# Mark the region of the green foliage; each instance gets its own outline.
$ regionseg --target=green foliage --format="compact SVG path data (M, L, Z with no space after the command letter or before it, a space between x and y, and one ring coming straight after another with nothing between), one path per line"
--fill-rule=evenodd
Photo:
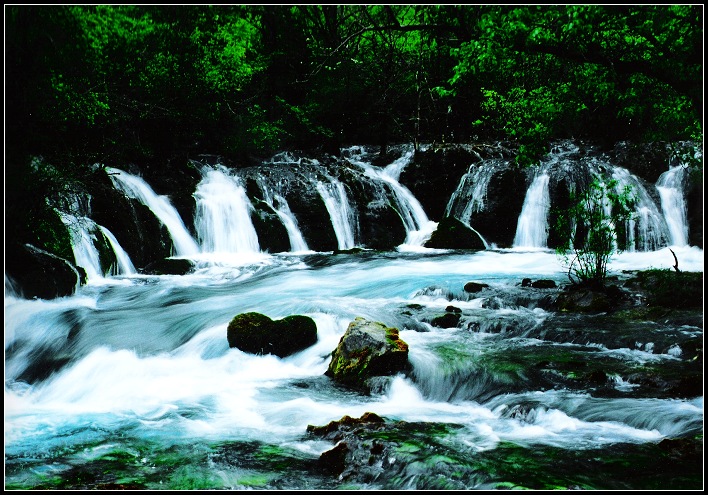
M622 140L702 141L702 7L695 5L620 6L586 5L180 5L11 5L6 7L6 126L8 190L18 209L32 211L12 218L32 218L38 207L26 208L29 198L46 198L76 178L85 177L82 168L91 163L177 163L200 153L220 154L238 161L248 155L260 155L284 148L325 146L329 151L347 143L442 142L508 138L519 144L518 164L533 165L547 150L549 138L584 138L611 143ZM28 172L26 160L40 155L57 169L51 185Z
M617 244L618 230L622 224L632 218L635 200L630 186L619 188L616 180L606 181L597 174L587 188L579 193L571 192L570 199L570 206L564 211L557 212L556 232L561 240L555 251L563 260L568 269L568 275L571 282L598 288L603 287L607 272L607 263L619 249Z
M482 121L479 131L491 135L500 134L517 141L523 147L518 162L529 166L544 152L549 137L585 137L613 140L682 140L701 133L702 54L696 29L701 23L701 9L688 6L639 6L624 8L605 6L573 5L569 6L493 6L485 9L476 27L477 35L452 52L457 61L450 83L453 94L465 94L470 85L482 88L478 112L469 121Z

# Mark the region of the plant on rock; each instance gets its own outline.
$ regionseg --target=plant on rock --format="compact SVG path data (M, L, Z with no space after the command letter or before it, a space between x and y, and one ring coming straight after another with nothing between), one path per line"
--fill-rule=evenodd
M617 240L622 227L633 217L635 200L630 186L619 187L616 179L606 180L596 174L587 189L579 193L571 191L569 205L566 210L557 213L556 231L561 241L555 251L563 260L568 269L568 277L573 284L587 286L594 288L603 288L607 272L607 264L613 254L620 251Z

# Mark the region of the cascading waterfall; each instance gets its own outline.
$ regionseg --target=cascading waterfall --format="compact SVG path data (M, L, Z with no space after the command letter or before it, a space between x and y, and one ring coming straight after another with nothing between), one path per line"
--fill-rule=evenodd
M339 249L350 249L356 246L355 233L357 229L356 219L348 200L345 189L343 184L335 179L331 179L329 183L318 181L316 185L318 191L323 200L330 215L337 240Z
M548 232L548 216L550 209L549 182L550 176L546 170L539 170L533 180L527 192L518 221L513 247L539 248L543 248L547 247Z
M98 226L108 240L115 253L117 264L111 267L111 271L110 275L131 275L136 273L136 270L127 252L122 247L110 230L103 226L99 225Z
M659 249L667 245L669 241L669 230L663 215L659 211L654 201L640 180L626 169L619 167L612 167L612 178L616 180L616 192L621 193L626 186L630 186L630 194L636 201L635 211L637 216L627 221L627 238L626 243L628 251L651 251Z
M115 168L105 167L116 188L121 191L129 197L139 200L150 209L167 229L173 241L174 255L181 256L193 256L200 252L199 247L186 228L182 219L167 197L157 195L149 185L141 178Z
M279 217L285 228L289 238L291 247L291 252L302 252L309 251L309 247L304 239L296 219L289 206L284 196L278 193L272 192L268 186L261 181L258 182L264 196L264 200L275 212Z
M195 219L195 226L204 252L213 253L259 253L260 249L256 231L251 220L251 212L253 208L244 188L237 177L230 175L225 167L211 168L207 167L203 171L203 179L197 186L194 196L197 204Z
M469 226L473 214L484 210L486 201L488 188L491 178L499 171L500 167L505 162L495 159L486 161L479 165L473 164L469 168L467 173L463 175L457 188L452 195L447 205L445 212L445 216L452 216Z
M96 235L101 235L106 239L116 258L116 263L111 266L108 275L128 275L135 274L136 270L129 256L109 229L96 223L88 217L77 217L60 211L60 216L69 231L76 265L82 267L86 272L89 281L101 280L105 278L101 264L100 253L95 244L98 240Z
M415 248L423 245L429 238L437 226L437 222L430 221L422 206L412 193L398 181L401 172L410 161L414 153L413 149L407 149L401 157L382 169L356 158L356 154L347 159L352 163L362 168L367 176L388 186L389 190L393 193L393 197L406 230L407 236L403 246Z
M77 217L61 212L60 217L70 233L72 250L73 251L76 265L85 269L88 281L93 281L103 279L104 275L101 266L100 255L94 243L96 240L96 224L91 219L84 217Z
M684 197L685 194L683 185L686 168L683 164L678 166L674 166L660 176L656 184L656 188L660 194L662 211L667 225L671 245L676 246L684 246L688 245L688 234L687 209Z

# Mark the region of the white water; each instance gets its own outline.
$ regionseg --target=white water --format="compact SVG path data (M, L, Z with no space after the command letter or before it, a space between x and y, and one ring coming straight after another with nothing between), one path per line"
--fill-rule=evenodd
M491 160L480 165L471 165L467 173L462 177L456 190L452 195L447 205L445 213L446 216L454 216L467 225L471 227L471 219L473 214L484 211L487 199L487 193L489 184L491 179L503 163L496 160Z
M203 172L204 178L198 185L194 194L197 206L195 217L195 226L203 251L209 253L258 253L260 249L257 234L251 220L251 213L253 207L242 185L237 177L231 175L223 168L205 168Z
M686 206L684 198L683 182L686 171L686 166L674 166L662 174L657 181L656 188L660 194L662 211L668 227L671 245L678 246L684 246L688 245L688 228Z
M339 249L350 249L356 247L355 233L357 230L357 225L354 213L349 203L345 188L343 184L335 179L332 179L329 183L317 182L316 186L319 193L322 198L329 213L337 240Z
M115 254L117 262L117 265L112 267L110 275L128 275L135 274L136 270L127 252L122 247L110 230L103 226L98 225L99 227L108 240Z
M97 227L93 220L83 217L77 217L61 212L60 217L70 233L72 249L76 265L82 267L86 272L88 281L94 281L103 279L104 275L101 266L99 253L93 242L96 242L95 231Z
M367 176L386 185L392 193L399 214L405 227L407 235L403 244L398 249L418 251L430 237L437 226L437 222L430 221L421 204L409 190L398 182L401 172L413 157L414 150L407 150L401 157L382 169L355 158L349 158L350 162L362 168Z
M258 182L264 196L264 200L275 212L279 217L287 232L291 247L291 251L296 253L310 251L299 227L297 221L288 204L286 199L280 194L271 192L267 184Z
M544 171L537 174L527 191L521 213L518 220L515 238L513 243L513 247L520 248L538 247L543 248L547 247L548 231L548 215L550 208L550 201L548 185L550 176Z
M687 400L634 397L597 398L585 391L534 389L502 393L499 388L523 377L477 373L486 356L500 352L519 357L541 343L523 333L552 324L552 313L539 308L503 304L497 309L483 296L470 296L461 289L471 280L489 284L500 296L516 292L523 277L567 282L566 268L552 251L535 245L462 254L406 250L369 257L260 253L250 216L251 206L240 181L222 169L209 169L197 189L197 227L205 254L238 254L221 258L219 263L198 264L196 272L182 276L148 276L125 273L116 284L93 284L81 288L75 296L50 301L18 299L11 289L5 296L5 457L48 458L45 470L61 469L56 452L109 449L122 438L138 438L159 444L260 441L272 446L294 446L312 460L334 445L304 435L308 425L324 425L345 415L356 417L370 411L392 420L451 423L462 427L448 441L476 452L492 449L507 441L524 446L551 446L569 450L598 449L621 443L644 444L702 431L703 396ZM401 338L409 344L413 375L394 377L384 390L369 396L344 392L324 376L332 353L350 322L359 315L401 329ZM251 355L228 347L226 328L233 315L254 310L277 319L293 314L307 314L317 323L317 344L286 358ZM410 234L423 232L427 217L417 201L397 182L406 157L382 170L362 161L360 166L393 193L402 211L408 211L406 246L421 246ZM597 358L659 365L677 360L676 346L663 353L655 352L651 333L630 349L608 349L588 341L588 361ZM668 247L655 250L618 253L608 263L608 275L621 275L624 270L673 268L674 258ZM429 321L452 304L476 319L483 329L433 327ZM673 247L683 271L703 271L703 250L693 247ZM508 413L521 405L529 407L523 421ZM618 392L629 393L634 389L615 377ZM351 218L330 212L347 224L352 225ZM539 212L545 208L542 201L533 203ZM95 264L87 248L87 264Z
M626 169L619 167L614 167L611 175L617 182L616 192L621 193L627 185L630 189L630 195L634 197L636 201L635 211L638 217L629 221L627 226L629 250L652 251L668 245L668 228L664 217L642 183Z
M441 314L450 303L482 319L510 319L512 328L545 325L550 313L537 309L507 307L497 310L483 308L480 299L463 297L462 285L471 280L488 283L503 293L514 291L524 276L564 281L566 275L556 256L548 250L502 250L450 255L399 253L368 259L332 257L329 264L311 266L291 255L269 256L270 262L245 274L243 265L224 272L214 267L186 276L123 277L129 284L83 286L76 296L49 301L17 299L10 294L5 296L5 455L41 456L45 452L83 450L87 441L107 450L120 438L139 438L162 445L260 441L272 446L294 446L313 460L334 444L304 435L308 425L325 425L346 415L357 417L370 411L394 421L449 423L463 426L449 441L475 449L493 449L504 441L526 446L552 446L571 450L600 448L614 444L656 442L700 428L703 416L702 399L672 400L633 398L597 399L586 393L567 390L532 390L474 399L493 384L463 375L483 357L504 344L512 355L528 351L528 343L499 334L439 328L420 322L427 330L420 332L404 314L416 305L423 314ZM414 377L395 376L383 392L369 396L343 392L324 376L332 353L349 323L358 315L399 328L415 370ZM295 313L313 317L319 338L314 346L282 359L271 355L252 355L228 346L225 328L236 314L257 310L276 320ZM609 264L610 274L629 269L672 267L672 254L667 250L617 255ZM28 383L20 378L43 356L37 349L51 350L47 356L68 356L71 361L44 379ZM675 248L684 271L703 271L703 252L695 248ZM655 364L676 359L673 354L635 353L618 353L617 360L652 358ZM523 422L506 413L516 406L530 403L534 405Z
M129 197L137 199L148 207L168 230L173 241L174 249L174 255L181 256L191 256L200 253L199 247L186 228L179 214L166 196L157 195L149 185L141 178L115 168L105 167L116 188L122 191Z

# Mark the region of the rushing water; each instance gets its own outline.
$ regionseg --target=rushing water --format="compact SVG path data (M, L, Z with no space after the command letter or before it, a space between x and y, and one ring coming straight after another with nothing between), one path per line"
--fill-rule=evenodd
M675 460L670 442L703 437L703 394L673 393L660 383L696 370L692 350L702 346L702 326L657 321L617 321L607 316L554 313L546 302L554 290L527 288L522 279L568 282L566 268L547 244L550 178L564 169L574 149L558 151L531 177L513 248L465 252L427 249L422 245L435 228L415 196L397 181L412 155L408 148L386 168L374 167L356 146L345 150L346 160L372 181L373 202L393 204L408 235L396 251L387 252L317 253L309 250L287 201L280 175L256 181L266 203L287 229L292 251L272 254L262 252L251 218L253 207L240 176L222 166L206 167L194 193L196 241L166 197L156 195L144 180L117 169L109 169L116 188L146 204L172 235L176 256L192 259L195 269L187 275L145 275L138 272L111 232L89 219L63 214L71 230L76 263L86 270L89 281L72 296L49 301L20 299L11 279L5 278L5 488L290 489L488 489L492 488L693 489L702 486L702 468L690 454ZM627 270L670 269L678 259L682 270L703 272L703 250L688 245L681 168L672 168L657 182L661 213L640 181L623 170L604 163L620 186L630 183L639 194L639 215L627 229L642 240L635 247L611 258L608 276L622 278ZM410 373L391 377L368 395L340 387L325 375L332 353L350 322L359 316L398 328L409 349ZM295 314L311 316L317 326L317 343L289 357L249 354L228 346L227 327L233 316L252 310L276 319ZM323 469L318 459L338 442L309 433L308 428L370 412L383 416L392 430L364 439L362 469L342 478ZM357 218L343 183L324 172L317 163L282 153L277 159L292 170L321 170L321 174L300 175L324 201L340 250L359 246ZM490 178L509 164L495 158L470 168L448 203L447 212L467 223L485 207ZM102 267L95 241L102 234L116 259L110 271ZM463 290L471 280L488 286L478 294Z
M538 386L516 360L539 353L570 353L604 361L609 368L673 364L677 359L670 345L651 352L651 336L629 348L607 348L600 342L551 342L539 330L558 327L551 312L513 298L523 277L551 279L563 284L565 273L554 254L545 250L526 251L515 249L469 253L441 252L340 255L264 255L257 261L234 254L227 265L204 265L193 274L181 276L124 275L85 286L74 296L50 301L18 299L5 291L5 430L6 486L42 487L81 486L81 475L89 486L137 485L149 488L273 488L318 489L342 487L336 476L323 474L315 468L317 457L335 444L306 434L307 425L324 425L345 415L358 417L369 410L390 420L455 426L442 437L431 435L430 440L467 467L452 486L478 489L505 482L524 487L525 478L489 467L470 472L469 462L508 454L511 447L575 458L585 450L595 456L609 454L619 446L630 451L668 439L702 434L703 398L645 397L617 376L612 394ZM368 396L341 389L324 376L331 354L348 325L357 315L398 327L409 346L413 373L394 377L383 391ZM225 328L232 317L246 311L259 311L275 319L294 314L310 315L317 323L318 341L312 347L283 359L270 355L250 355L228 346ZM395 474L351 485L356 488L423 488L437 485L413 467L430 465L438 454L403 450ZM610 264L611 271L672 266L672 255L667 250L617 255ZM698 248L674 248L684 270L703 271L703 253ZM450 305L462 309L464 325L441 329L429 323ZM468 281L488 283L494 295L478 297L461 290ZM583 467L565 465L556 475L560 481L577 480ZM586 475L588 486L609 486L598 473ZM509 362L503 366L492 365L502 355ZM524 409L523 417L512 412Z

